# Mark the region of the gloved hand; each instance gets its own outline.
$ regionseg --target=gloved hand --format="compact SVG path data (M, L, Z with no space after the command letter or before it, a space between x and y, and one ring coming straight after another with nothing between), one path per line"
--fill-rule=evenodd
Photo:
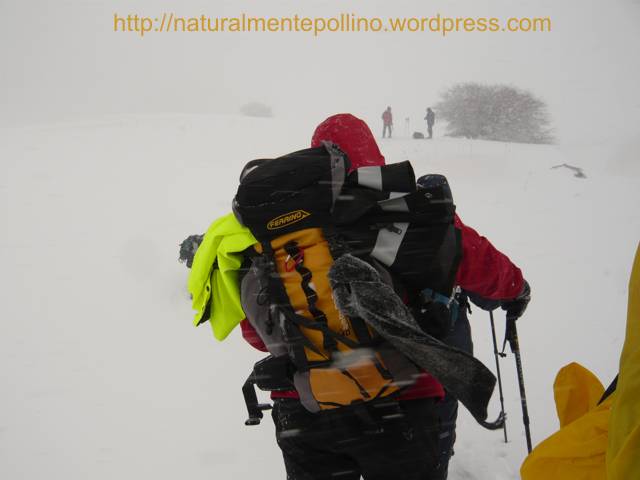
M523 286L522 291L515 299L502 301L501 308L506 311L506 315L507 319L517 319L521 317L526 309L531 297L531 290L527 281L525 279Z
M187 268L191 268L192 266L193 259L198 248L203 239L204 235L191 235L184 240L180 245L179 261L182 263L186 263Z

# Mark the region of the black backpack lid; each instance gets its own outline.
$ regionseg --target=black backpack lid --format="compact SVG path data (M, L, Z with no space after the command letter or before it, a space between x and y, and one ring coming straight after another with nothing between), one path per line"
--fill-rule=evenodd
M344 153L331 143L326 142L320 147L307 149L294 152L272 160L253 160L244 167L237 192L233 202L233 211L240 222L249 228L258 241L268 239L301 229L324 226L329 222L332 210L344 183L348 166L348 161Z

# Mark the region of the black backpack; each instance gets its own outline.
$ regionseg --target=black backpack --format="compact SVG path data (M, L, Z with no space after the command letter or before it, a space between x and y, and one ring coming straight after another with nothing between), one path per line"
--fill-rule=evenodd
M415 176L409 161L378 167L363 167L348 175L348 157L333 144L325 143L320 147L298 151L276 159L251 161L243 170L232 208L238 219L260 242L249 255L252 265L242 281L243 309L275 360L266 363L287 374L289 381L282 382L282 389L296 388L305 407L313 412L365 402L392 395L413 382L420 368L395 348L360 317L345 314L336 308L329 273L336 260L345 257L363 259L392 289L411 307L413 315L426 330L451 315L446 303L428 301L436 297L451 298L461 250L460 236L454 225L455 209L447 182L432 182L424 188L417 188ZM493 384L480 394L474 416L484 419ZM263 363L257 365L253 380L266 384L268 389L276 388ZM413 339L449 352L453 350L421 332L412 332ZM252 422L262 415L254 406ZM484 381L491 377L490 372L481 371ZM424 291L434 293L425 301Z

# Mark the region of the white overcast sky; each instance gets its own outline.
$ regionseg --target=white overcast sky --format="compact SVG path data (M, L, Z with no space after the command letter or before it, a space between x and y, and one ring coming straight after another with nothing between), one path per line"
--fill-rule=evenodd
M387 104L393 106L397 119L408 117L418 123L427 105L434 104L443 88L460 81L501 82L532 90L548 102L560 140L637 135L640 116L640 3L636 0L519 0L361 1L254 2L238 1L102 1L94 0L38 1L0 0L0 126L63 120L77 116L130 113L233 113L248 100L259 100L272 106L278 116L309 114L320 117L339 111L352 111L374 121ZM438 13L449 16L550 16L554 31L541 34L459 33L443 38L431 33L323 34L316 38L307 33L223 34L150 34L141 39L134 33L113 33L113 13L158 16L167 11L184 16L282 15L329 16L347 13L372 16L432 16Z

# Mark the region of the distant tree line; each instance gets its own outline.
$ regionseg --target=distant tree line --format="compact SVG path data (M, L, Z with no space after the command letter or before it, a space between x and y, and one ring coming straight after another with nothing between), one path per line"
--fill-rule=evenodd
M272 117L273 113L271 107L258 101L253 101L243 105L240 109L240 113L246 116L255 117Z

